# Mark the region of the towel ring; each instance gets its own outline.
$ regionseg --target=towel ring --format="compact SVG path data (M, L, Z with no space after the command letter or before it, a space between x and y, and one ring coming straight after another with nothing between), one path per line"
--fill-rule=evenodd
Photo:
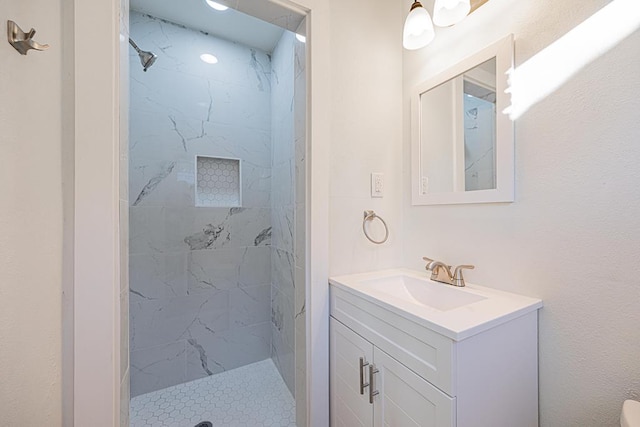
M389 236L389 230L387 225L385 221L372 210L365 210L364 213L363 226L362 224L364 234L368 240L375 244L382 244L386 242ZM377 218L381 221L385 229L385 235L383 239L379 241L373 239L368 233L366 227L366 221L372 221Z

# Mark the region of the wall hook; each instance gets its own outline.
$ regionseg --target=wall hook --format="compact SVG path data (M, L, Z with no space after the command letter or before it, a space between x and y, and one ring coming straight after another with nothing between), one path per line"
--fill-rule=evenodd
M8 20L7 23L8 42L22 55L26 55L28 51L32 49L40 51L48 49L50 45L44 44L39 44L32 39L36 32L33 28L26 34L14 21Z

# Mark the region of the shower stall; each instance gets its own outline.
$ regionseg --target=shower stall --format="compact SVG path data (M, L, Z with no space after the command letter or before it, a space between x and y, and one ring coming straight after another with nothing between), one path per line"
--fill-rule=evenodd
M130 26L131 43L130 62L130 145L129 149L130 233L130 305L131 425L223 425L305 425L305 221L306 83L304 38L291 31L291 20L284 29L233 10L215 10L204 1L186 1L173 13L168 1L131 1ZM216 25L244 30L248 37L218 31ZM304 21L294 22L298 33L303 33Z

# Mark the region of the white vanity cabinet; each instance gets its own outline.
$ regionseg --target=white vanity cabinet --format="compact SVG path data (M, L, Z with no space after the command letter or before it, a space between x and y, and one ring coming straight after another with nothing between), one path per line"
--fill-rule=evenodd
M375 426L426 426L449 427L455 425L455 399L442 392L402 364L333 318L331 318L331 425L336 427ZM364 366L360 367L360 357L365 361Z
M375 426L408 427L533 427L538 425L537 310L541 304L482 328L477 328L473 333L448 336L415 316L406 313L387 303L331 281L330 358L331 427ZM473 310L471 305L464 310Z

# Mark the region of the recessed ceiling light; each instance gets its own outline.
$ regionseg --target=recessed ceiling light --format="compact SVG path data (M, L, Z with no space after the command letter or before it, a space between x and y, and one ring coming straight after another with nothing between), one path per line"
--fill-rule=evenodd
M228 8L229 7L211 0L205 0L208 5L212 8L218 11L226 11Z
M214 64L218 63L218 58L213 55L205 53L205 54L200 55L200 59L204 62L210 64Z
M296 39L302 43L306 43L306 37L303 35L296 33Z

